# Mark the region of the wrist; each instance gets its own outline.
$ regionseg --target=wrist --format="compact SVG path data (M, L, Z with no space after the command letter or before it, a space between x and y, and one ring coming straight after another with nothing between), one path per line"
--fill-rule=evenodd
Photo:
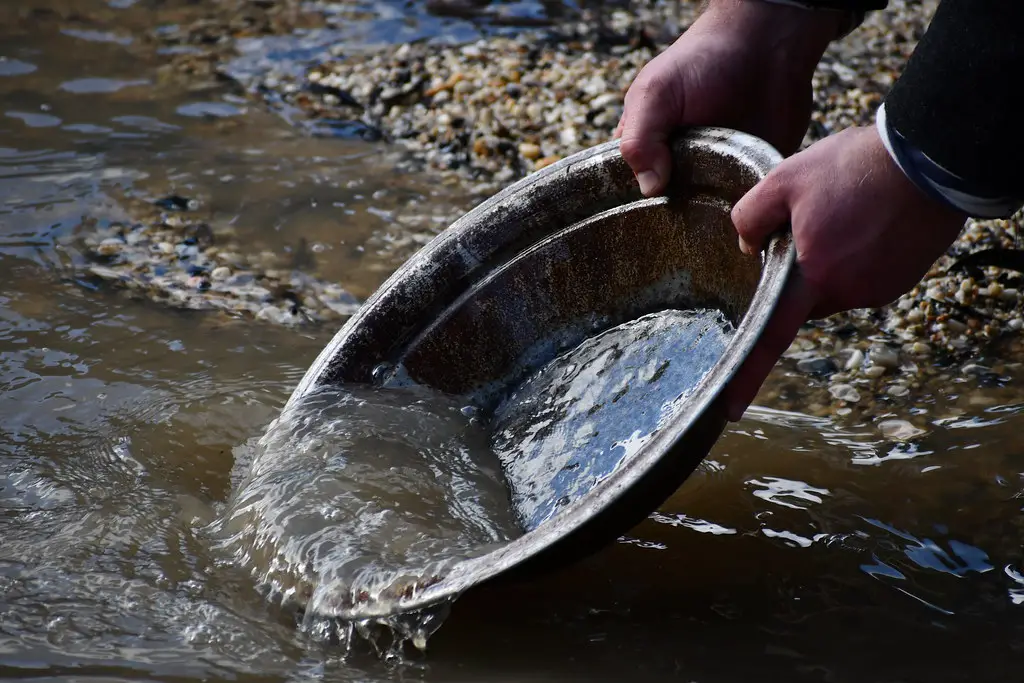
M727 30L745 40L758 43L765 49L805 69L814 70L831 41L839 37L846 28L847 15L834 11L811 11L805 8L787 4L762 0L710 0L702 14L692 28L706 27L713 31Z

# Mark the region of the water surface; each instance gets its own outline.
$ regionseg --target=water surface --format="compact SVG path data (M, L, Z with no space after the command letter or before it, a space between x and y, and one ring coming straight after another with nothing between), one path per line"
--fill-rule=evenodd
M437 228L461 198L425 177L387 172L379 148L359 140L306 138L227 87L194 92L158 82L159 58L143 53L140 36L150 26L183 22L196 6L172 3L79 1L0 4L0 282L0 672L10 678L52 679L296 681L688 681L735 683L754 680L885 682L1004 681L1019 677L1024 589L1021 531L1023 395L1015 386L964 391L955 383L905 417L927 430L909 444L886 440L874 424L840 429L826 422L760 408L726 433L702 468L652 517L589 561L535 582L463 596L416 666L394 670L366 650L343 656L295 627L294 616L269 606L247 569L224 561L202 534L233 493L236 448L263 433L334 329L291 330L158 307L81 282L74 232L86 216L101 222L124 218L124 195L150 200L174 193L196 199L255 249L290 254L307 244L306 268L364 297ZM84 78L147 83L116 89L61 88ZM195 115L212 102L223 116ZM408 220L410 203L428 222Z

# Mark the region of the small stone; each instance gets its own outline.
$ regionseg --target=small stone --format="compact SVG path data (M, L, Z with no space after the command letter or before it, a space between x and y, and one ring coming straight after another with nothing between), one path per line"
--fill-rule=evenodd
M231 269L226 266L220 266L211 271L211 277L213 280L220 281L226 280L227 278L231 276Z
M899 364L899 357L896 351L887 347L881 346L873 346L870 350L868 356L869 360L875 365L885 368L896 368Z
M930 346L926 343L922 342L915 342L911 348L913 354L920 355L927 355L931 354L932 350Z
M166 254L170 254L174 253L175 249L174 245L169 242L161 242L156 245L156 250L160 253Z
M905 396L909 394L909 388L904 384L898 383L894 383L887 388L886 393L889 395L897 398Z
M124 243L115 238L103 239L96 248L97 253L103 256L113 256L121 253L124 246Z
M878 427L883 436L888 439L900 441L905 441L919 436L925 434L925 430L916 427L906 420L894 419L889 419L878 422Z
M849 371L855 370L863 364L865 356L863 352L859 349L855 349L845 363L845 369Z
M863 370L863 374L868 377L874 379L880 377L886 373L887 369L885 366L879 365L871 365L871 366Z
M829 392L834 399L851 403L858 403L861 397L856 388L848 384L837 384L829 387Z
M798 371L808 374L821 376L835 373L838 369L836 364L831 358L821 357L802 359L797 364Z
M556 162L562 158L557 155L550 155L539 159L535 163L535 170L539 170Z
M532 143L521 143L519 146L519 152L525 159L535 160L541 157L541 150L540 146Z

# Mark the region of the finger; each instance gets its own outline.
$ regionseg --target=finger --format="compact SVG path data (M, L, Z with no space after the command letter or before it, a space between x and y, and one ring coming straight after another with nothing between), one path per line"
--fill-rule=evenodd
M770 235L783 228L790 220L790 198L792 194L791 181L792 176L786 167L785 161L750 190L736 203L730 215L739 235L740 250L749 255L759 252Z
M649 197L661 192L667 184L671 171L671 158L667 141L675 126L682 116L682 110L674 94L674 89L656 76L643 79L638 78L627 94L624 113L620 126L620 152L633 171L644 195Z
M727 418L731 421L738 421L754 399L778 360L786 351L818 302L818 298L812 285L805 280L797 269L792 272L772 314L756 344L724 391Z
M615 129L613 133L613 139L617 139L621 137L621 135L624 123L624 116L619 118L619 120Z

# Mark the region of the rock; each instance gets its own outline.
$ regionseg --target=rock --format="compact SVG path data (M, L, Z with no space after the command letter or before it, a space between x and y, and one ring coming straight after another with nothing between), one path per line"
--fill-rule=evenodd
M541 150L540 146L532 143L521 143L518 148L520 154L525 158L531 160L535 160L541 157Z
M917 355L929 355L932 351L931 347L927 344L923 342L915 342L912 346L912 352Z
M798 361L797 366L798 371L808 374L823 376L835 373L838 369L836 363L830 358L820 356L805 359Z
M231 276L231 269L226 266L221 266L216 268L212 271L210 275L213 280L218 281L222 281L226 279Z
M96 247L96 251L99 255L107 257L117 255L123 250L124 244L121 240L114 238L109 238L101 241Z
M851 403L858 403L861 397L859 392L852 385L846 384L835 384L828 389L834 399Z
M898 352L888 347L875 345L871 348L868 355L868 358L872 364L885 368L892 369L897 368L899 364L899 357Z
M878 378L885 374L888 368L882 365L876 365L872 365L863 370L863 374L868 377L874 379Z
M973 363L970 363L963 366L961 370L962 374L969 376L983 376L992 374L992 370L985 366Z
M918 428L906 420L896 419L889 419L879 422L877 426L884 437L891 440L904 441L912 439L925 434L925 430Z
M896 383L889 386L886 391L887 394L895 398L903 397L909 394L909 388L904 384Z
M846 370L850 371L855 370L863 364L865 357L864 353L859 349L854 349L844 366Z

